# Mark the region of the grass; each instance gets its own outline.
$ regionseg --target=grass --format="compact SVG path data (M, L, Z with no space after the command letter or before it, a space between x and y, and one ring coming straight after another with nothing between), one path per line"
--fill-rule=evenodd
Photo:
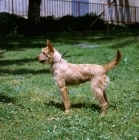
M3 140L76 140L134 140L139 140L139 65L139 59L138 55L139 47L139 40L135 38L138 34L138 31L134 30L112 30L108 35L103 31L97 31L89 32L81 39L79 43L94 44L100 46L96 48L82 48L71 46L81 33L80 32L62 33L47 33L41 36L26 38L22 36L15 35L9 36L0 36L0 139ZM64 53L66 49L71 48L64 58L73 63L91 63L106 64L107 62L115 57L117 48L121 51L123 56L121 63L113 70L108 73L111 81L108 87L107 94L110 104L107 115L104 117L100 117L100 109L97 102L92 95L90 91L90 86L88 82L79 86L69 87L69 95L72 106L72 110L70 114L63 114L63 107L60 94L54 82L53 76L51 75L50 66L46 65L41 65L36 58L45 44L47 38L52 40L53 44L59 52Z

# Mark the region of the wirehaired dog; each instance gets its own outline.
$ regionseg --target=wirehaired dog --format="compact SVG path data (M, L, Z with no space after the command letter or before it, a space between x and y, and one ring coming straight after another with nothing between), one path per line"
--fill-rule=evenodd
M104 66L95 64L75 64L69 63L63 59L61 55L53 46L50 41L51 40L47 40L47 47L44 48L40 54L39 53L38 60L42 63L47 63L51 64L52 73L53 73L55 81L61 93L63 102L64 103L65 111L66 113L70 112L70 107L71 107L69 102L68 95L67 86L72 85L83 83L87 81L90 81L91 85L91 89L93 92L95 96L99 101L101 105L102 109L102 115L105 115L108 107L108 102L105 91L106 89L106 87L109 81L109 79L106 74L107 72L116 66L119 62L121 58L121 54L119 50L117 51L117 55L115 59L112 60L112 61L105 65Z

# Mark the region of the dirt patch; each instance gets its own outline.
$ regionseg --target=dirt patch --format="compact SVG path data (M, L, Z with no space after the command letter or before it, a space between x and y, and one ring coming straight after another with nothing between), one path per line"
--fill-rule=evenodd
M84 48L93 48L100 47L100 46L93 44L77 44L73 46Z

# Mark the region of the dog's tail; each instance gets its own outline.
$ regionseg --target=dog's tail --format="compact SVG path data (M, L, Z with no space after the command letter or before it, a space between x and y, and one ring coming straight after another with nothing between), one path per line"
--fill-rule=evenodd
M120 51L118 50L117 49L117 54L116 58L115 58L110 62L108 64L104 65L104 70L105 68L106 72L110 70L116 66L120 61L122 56Z

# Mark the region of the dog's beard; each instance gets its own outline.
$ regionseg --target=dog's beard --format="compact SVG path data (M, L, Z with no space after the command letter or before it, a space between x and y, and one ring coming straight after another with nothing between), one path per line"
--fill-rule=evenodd
M47 60L40 60L40 64L41 62L42 64L47 62L45 61Z
M45 60L40 60L40 63L43 64L49 64L49 61Z

